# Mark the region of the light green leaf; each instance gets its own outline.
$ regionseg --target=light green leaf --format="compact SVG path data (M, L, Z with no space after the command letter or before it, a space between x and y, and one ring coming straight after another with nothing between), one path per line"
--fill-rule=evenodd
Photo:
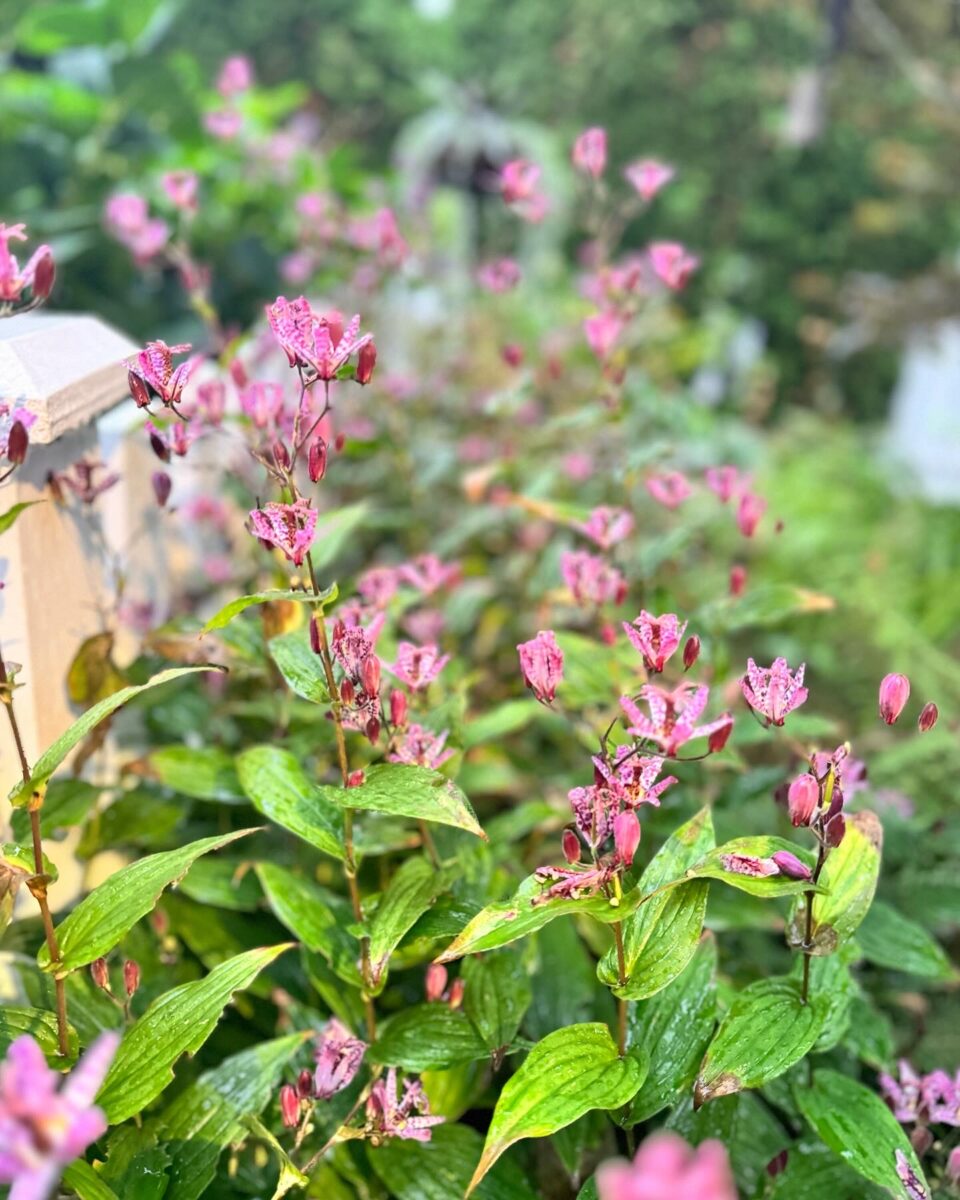
M255 831L243 830L222 836L203 839L174 850L151 855L117 871L85 897L56 929L61 956L55 973L63 974L89 963L109 952L138 920L152 909L165 888L176 884L197 858ZM44 970L54 969L45 944L38 953L38 962Z
M545 715L549 716L548 711L534 699L513 699L500 704L484 712L469 722L465 728L461 739L465 750L492 741L496 741L511 733L521 729Z
M941 946L923 927L901 914L898 910L882 901L874 900L857 932L857 942L869 962L898 971L938 980L956 979L957 973Z
M220 609L205 625L198 636L202 637L210 632L223 628L237 616L251 606L273 602L299 602L328 607L337 600L338 590L335 583L317 595L312 592L301 590L286 590L280 589L268 590L235 598Z
M376 1041L369 1051L370 1060L416 1072L444 1069L462 1063L485 1059L490 1055L486 1044L463 1011L438 1002L420 1004L405 1008L385 1022Z
M319 514L314 541L311 551L314 569L318 573L334 562L352 535L363 523L369 510L367 503L361 502Z
M320 953L341 979L353 986L361 986L361 976L358 964L360 949L358 941L348 930L355 922L349 902L304 876L272 863L259 863L256 870L268 902L276 917L310 950Z
M212 665L203 665L168 669L159 673L142 685L126 687L108 696L84 712L40 757L34 766L29 780L15 786L8 797L15 808L26 804L35 792L40 791L70 752L103 720L128 701L147 691L177 679L196 673L223 669Z
M703 606L696 618L697 624L715 633L731 633L747 628L776 626L796 616L830 611L835 607L835 600L826 594L814 592L788 584L776 583L750 589L740 596L728 596Z
M481 1157L466 1193L470 1195L504 1151L519 1140L532 1137L545 1137L570 1124L588 1111L615 1109L629 1102L642 1084L648 1066L638 1053L620 1057L606 1024L586 1023L555 1031L535 1046L519 1069L505 1084L496 1105Z
M770 978L754 983L738 994L723 1020L703 1059L695 1087L695 1102L698 1107L717 1097L734 1094L745 1088L759 1087L786 1071L812 1048L825 1024L829 1013L827 998L813 994L807 1004L802 1004L799 983L783 978Z
M778 837L768 836L755 836L734 839L713 850L687 873L687 878L715 879L737 889L762 898L772 898L787 895L795 895L812 889L812 884L808 881L792 879L784 875L776 875L757 877L728 870L723 863L723 858L730 855L740 855L748 857L767 858L780 851L788 851L812 868L814 864L810 853L796 844Z
M244 802L246 798L238 780L232 755L223 749L213 746L193 748L180 744L154 748L146 758L147 775L161 784L184 796L204 800L232 803Z
M467 798L457 785L439 772L422 767L397 764L383 764L370 769L363 784L357 788L343 789L327 787L323 790L334 801L351 808L419 819L464 829L486 840L485 835Z
M49 781L40 815L41 837L46 838L52 837L61 830L73 827L82 823L103 792L103 788L95 786L84 780L72 778L60 778ZM16 809L12 815L11 824L14 836L19 842L30 841L30 816L26 809Z
M371 985L378 993L386 982L386 969L390 956L403 937L449 883L449 874L435 870L425 858L413 857L404 862L392 878L380 901L370 926L370 945Z
M262 900L262 890L252 864L242 859L225 855L219 855L212 858L201 858L192 867L178 887L181 893L200 903L239 912L254 912L259 908Z
M313 651L304 632L299 629L270 639L268 643L268 651L284 679L294 693L314 703L325 703L330 700L322 660Z
M62 1183L69 1188L82 1200L118 1200L116 1193L103 1181L91 1165L82 1159L77 1159L65 1169L62 1179Z
M22 513L28 508L36 504L43 503L43 499L16 503L0 515L0 534L7 532L14 524Z
M206 977L176 987L158 997L126 1033L97 1098L97 1103L104 1111L110 1124L117 1124L142 1111L173 1080L173 1066L183 1053L195 1054L212 1032L234 993L249 986L259 973L292 945L288 943L270 947L253 949L230 959L214 968Z
M345 854L343 843L343 813L336 796L337 789L323 787L309 778L293 753L280 747L266 745L253 747L243 752L235 761L241 785L256 809L270 820L336 859L343 861Z
M509 950L469 958L464 962L461 973L465 983L464 1010L479 1032L490 1051L499 1051L513 1041L532 999L532 985L521 954Z
M877 1094L854 1080L832 1070L823 1069L815 1072L812 1086L795 1086L794 1094L801 1111L824 1143L848 1165L868 1180L888 1190L890 1194L903 1200L915 1200L898 1175L896 1164L898 1151L903 1155L925 1190L924 1195L929 1195L921 1166L906 1134L890 1110Z
M59 1056L59 1047L56 1015L52 1012L36 1008L20 1007L4 1004L0 1009L0 1056L4 1055L10 1044L20 1036L28 1034L38 1043L50 1063L56 1066L65 1066L65 1060ZM68 1032L69 1055L67 1064L75 1060L79 1049L76 1031L70 1026Z

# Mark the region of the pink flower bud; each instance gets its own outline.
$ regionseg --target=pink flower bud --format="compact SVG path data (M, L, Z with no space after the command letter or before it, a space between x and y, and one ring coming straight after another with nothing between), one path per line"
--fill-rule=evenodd
M901 674L892 673L885 676L881 682L879 690L879 710L881 718L889 725L894 724L900 715L910 695L910 683L908 678Z
M921 732L926 732L932 729L937 723L939 716L939 711L937 705L932 702L928 702L923 708L918 719L918 727Z
M823 834L824 844L831 848L835 848L840 845L845 835L846 824L844 816L839 812L827 821L825 821Z
M753 493L748 493L743 495L739 503L737 514L737 523L741 533L746 537L752 537L767 507L767 500Z
M281 440L277 440L273 445L272 450L274 461L281 470L285 470L289 469L290 463L290 458L288 450Z
M299 1124L300 1114L300 1099L295 1088L289 1085L284 1085L280 1091L280 1107L283 1124L289 1128L294 1128Z
M53 255L48 250L35 265L32 287L32 295L35 299L44 300L50 295L55 281L56 271Z
M341 684L340 689L340 698L343 704L348 705L352 704L356 696L356 690L353 682L349 679L344 679Z
M787 1149L783 1149L770 1160L765 1169L768 1176L773 1178L781 1174L786 1168L788 1161L789 1153Z
M243 363L238 359L233 359L229 366L229 372L234 383L238 389L242 389L246 387L249 381L249 377Z
M137 375L132 370L128 374L128 387L132 397L135 401L138 408L148 407L151 401L151 396L146 383Z
M579 135L574 144L572 152L572 162L576 169L597 179L603 174L606 165L607 151L607 137L605 129L601 127L591 127Z
M698 636L694 634L689 637L684 645L683 654L683 662L685 671L690 669L696 662L700 654L701 648L701 642Z
M425 978L425 995L427 1002L435 1002L440 1001L447 986L448 973L447 968L441 963L431 963L427 968Z
M391 724L395 727L402 727L406 722L408 707L408 702L406 694L398 689L394 689L391 693L390 698L390 716Z
M161 508L165 507L170 495L172 488L172 480L166 472L158 471L152 474L151 479L152 485L157 503Z
M509 366L513 368L517 368L523 363L524 357L524 352L522 347L515 343L509 343L502 346L501 355L504 362Z
M365 775L363 771L358 769L350 774L348 778L347 785L348 788L358 787L363 785L365 781Z
M568 828L563 830L562 839L562 848L564 856L568 864L573 865L579 862L581 857L581 845L576 833L572 829Z
M465 991L466 981L463 977L458 977L451 985L449 993L448 1006L452 1009L457 1009L461 1007Z
M324 477L327 465L327 444L323 437L317 436L310 446L308 452L308 473L312 482L317 483Z
M731 718L727 723L714 730L710 735L708 739L708 753L712 754L722 751L730 737L733 727L733 721Z
M814 776L808 773L804 773L795 778L791 783L789 787L787 800L789 813L792 824L796 827L809 825L819 803L819 785Z
M90 967L91 975L96 986L106 991L110 991L110 982L107 962L104 957L99 957L91 963Z
M346 440L346 434L340 433L336 435L334 442L334 448L336 453L342 453Z
M155 432L151 431L150 436L150 442L151 448L158 459L165 463L170 463L171 455L170 449L165 441Z
M305 1068L300 1071L297 1082L297 1094L302 1099L308 1099L313 1096L314 1086L314 1077L313 1072Z
M627 867L631 866L641 838L641 827L635 812L628 809L620 813L615 819L613 825L615 846L617 857L623 865Z
M927 1126L918 1126L911 1132L910 1139L911 1145L918 1156L922 1158L929 1150L935 1139Z
M377 359L376 347L373 341L369 341L362 346L358 354L355 378L357 383L364 385L369 383L373 374Z
M26 427L21 421L15 420L12 425L9 432L7 442L7 458L10 463L16 465L22 464L26 457L29 444L29 435Z
M123 977L125 990L128 997L132 997L139 988L141 974L139 965L136 961L127 959L123 965Z
M954 1185L960 1182L960 1146L957 1146L951 1151L947 1161L947 1176Z
M732 596L737 597L742 594L746 586L747 580L747 573L746 568L739 564L735 564L730 570L729 581L729 591Z
M315 614L311 616L309 626L309 637L311 649L313 653L319 655L321 652L321 641L318 623L319 618Z
M379 691L381 675L381 666L379 658L374 654L370 654L363 660L360 675L364 691L369 695L376 695Z
M770 857L779 869L780 873L794 879L808 880L813 876L809 867L796 856L788 851L777 851Z
M375 745L379 739L380 733L380 721L376 718L371 718L366 724L365 733L371 745Z
M523 680L541 703L548 704L554 700L557 686L563 681L563 655L553 631L539 631L536 638L517 646Z

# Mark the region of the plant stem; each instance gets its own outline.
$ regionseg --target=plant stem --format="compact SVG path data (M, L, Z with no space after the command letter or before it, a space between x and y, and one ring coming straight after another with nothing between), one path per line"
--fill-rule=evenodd
M55 967L60 961L60 952L47 897L47 882L45 877L41 835L39 804L36 808L32 797L29 806L35 877L27 883L39 906L46 942L51 962ZM6 709L19 760L24 783L29 784L31 774L14 708L13 695L0 649L0 684L3 702ZM69 1054L67 1005L64 979L54 973L54 978L59 1054L67 1058Z
M622 922L615 922L612 927L614 934L617 954L618 970L618 983L621 989L626 985L627 980L622 930ZM627 1023L628 1013L627 1000L618 997L618 1048L621 1057L625 1056L627 1048Z
M428 826L427 822L421 819L418 823L423 845L434 868L439 868L441 864L434 840Z
M808 1001L810 970L810 964L812 955L813 915L814 891L806 891L805 896L806 907L804 940L802 949L804 956L801 1002L805 1005ZM821 840L819 847L818 859L812 879L813 884L818 883L826 857L826 847Z

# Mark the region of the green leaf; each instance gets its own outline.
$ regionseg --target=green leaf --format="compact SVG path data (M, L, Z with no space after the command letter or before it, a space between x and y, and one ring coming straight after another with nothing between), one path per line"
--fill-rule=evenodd
M78 1159L67 1167L63 1174L62 1183L68 1187L82 1200L118 1200L116 1193L103 1181L91 1165L82 1159Z
M707 902L708 883L697 880L655 894L623 923L624 956L627 984L622 988L618 985L619 967L615 950L608 951L598 966L598 978L620 997L637 1000L651 996L671 982L684 968L694 954L701 935ZM661 886L681 877L716 844L710 810L704 807L667 840L644 870L638 885L644 894L656 893Z
M700 1106L717 1097L734 1094L745 1088L756 1088L786 1071L812 1048L825 1024L829 1009L826 997L813 994L807 1004L802 1004L799 984L785 978L771 978L755 982L737 995L721 1024L703 1059L695 1087L695 1103Z
M893 970L942 981L956 979L957 973L941 946L923 927L901 914L898 910L882 901L874 900L857 932L857 941L868 961Z
M254 912L259 908L262 900L262 890L252 864L244 860L224 855L213 858L202 858L195 863L179 886L181 893L201 903L240 912Z
M314 569L318 573L334 562L355 531L361 526L369 511L367 503L361 502L319 514L314 541L311 551Z
M535 1046L519 1069L505 1084L496 1105L488 1131L483 1152L466 1193L470 1195L504 1151L519 1140L532 1137L545 1137L570 1124L588 1111L615 1109L629 1102L642 1084L648 1067L638 1054L629 1054L621 1059L606 1024L586 1023L555 1031Z
M51 780L47 788L40 814L40 828L42 838L50 838L60 831L81 824L104 790L81 779L63 778ZM16 809L12 815L11 824L14 836L19 842L30 841L30 818L27 809Z
M50 1063L55 1066L64 1066L64 1059L59 1056L59 1049L56 1014L39 1008L19 1007L4 1004L0 1009L0 1056L4 1055L10 1044L20 1036L28 1033L38 1043ZM76 1059L79 1048L77 1034L73 1027L68 1027L69 1062Z
M183 745L169 745L152 750L145 760L148 776L183 796L204 800L232 803L243 802L245 797L235 770L233 756L223 749L214 746L193 748Z
M508 950L467 959L463 964L461 975L465 982L464 1011L477 1029L490 1051L497 1051L509 1045L516 1036L523 1018L532 1000L532 985L521 954Z
M310 950L320 953L341 979L353 986L361 986L361 975L357 963L360 953L359 941L347 930L354 924L354 916L349 902L304 876L272 863L259 863L256 870L268 902L276 917Z
M776 626L796 616L830 611L835 607L835 600L826 594L814 592L788 584L777 583L750 589L738 597L729 596L712 602L702 607L696 619L699 624L715 633L732 633L747 628Z
M904 1200L913 1200L897 1173L896 1156L898 1151L904 1156L924 1187L926 1183L920 1164L906 1134L892 1113L876 1093L857 1082L835 1071L824 1069L814 1072L812 1087L794 1087L794 1094L801 1111L824 1143L848 1165L869 1181L887 1189L893 1195Z
M83 713L40 757L34 766L29 780L15 786L8 797L14 808L26 804L35 792L40 791L73 748L79 744L99 723L128 701L147 691L177 679L193 674L223 669L212 665L203 665L168 669L154 676L144 685L126 687L110 695Z
M152 909L165 888L175 884L200 856L245 836L255 830L243 830L222 836L202 839L175 850L148 856L114 873L82 900L56 929L62 960L55 966L56 974L63 974L89 963L109 952L138 920ZM52 970L48 948L44 945L37 956L41 968Z
M827 892L815 897L813 905L812 939L814 955L831 955L855 932L865 917L873 899L879 875L883 832L879 819L870 811L862 810L847 819L845 835L840 845L829 853L819 881ZM806 909L803 901L798 901L792 913L787 932L788 944L795 948L804 945L806 929Z
M324 788L309 778L294 754L279 747L265 745L253 747L243 752L236 760L238 776L242 787L256 809L270 820L327 854L341 861L346 857L343 843L343 814L336 797L336 789Z
M16 503L0 515L0 534L7 532L14 524L22 513L28 508L36 504L43 503L43 499Z
M449 1123L434 1128L429 1142L393 1138L374 1148L368 1145L367 1155L374 1172L397 1200L453 1200L463 1195L482 1151L482 1136L469 1126ZM537 1200L537 1194L519 1166L506 1160L497 1164L475 1189L476 1200Z
M331 605L338 597L338 587L334 584L317 595L312 592L301 590L268 590L235 598L224 606L206 623L198 636L202 637L211 632L225 627L238 615L251 606L280 601L307 603L324 607Z
M304 632L297 630L272 638L268 643L268 651L284 679L294 693L314 703L325 703L330 700L322 662L319 656L314 653Z
M125 1034L113 1063L97 1097L97 1103L104 1111L110 1124L117 1124L142 1111L173 1080L173 1066L183 1053L195 1054L212 1032L234 993L249 986L261 971L291 946L287 944L249 950L215 967L205 978L178 986L158 997Z
M409 859L396 871L380 901L370 926L370 944L371 984L376 991L381 990L386 980L386 969L391 954L404 936L448 884L450 878L446 873L435 870L425 858L414 857Z
M629 1118L631 1125L646 1120L675 1103L692 1083L714 1027L716 1016L716 977L717 955L715 938L709 935L704 938L689 964L667 988L629 1009L629 1044L638 1046L649 1056L650 1068L643 1085L632 1102Z
M848 1167L817 1138L798 1142L790 1148L786 1170L775 1179L768 1200L872 1200L888 1200L890 1193L867 1184L857 1173Z
M376 1041L369 1051L370 1060L416 1072L442 1069L462 1063L480 1060L489 1057L488 1048L464 1012L442 1003L424 1003L405 1008L385 1022Z
M536 720L550 714L535 699L513 699L500 704L484 712L469 722L463 732L462 743L465 750L492 741L497 741L511 733L524 728Z
M163 1200L197 1200L214 1177L221 1152L229 1145L243 1140L246 1131L245 1120L260 1113L274 1097L282 1073L294 1053L311 1034L307 1031L267 1041L232 1056L213 1069L205 1072L188 1088L174 1099L151 1127L161 1141L168 1145L170 1154L169 1183Z
M364 784L347 790L327 787L323 790L334 801L351 808L419 819L463 829L486 840L485 835L467 798L455 783L437 771L422 767L397 764L383 764L368 770Z
M730 855L740 855L748 857L768 858L778 851L789 851L812 869L814 862L810 853L794 843L778 837L768 836L734 838L713 850L687 873L687 878L715 879L737 889L762 898L772 898L787 895L795 895L814 889L809 881L792 879L784 875L777 875L757 877L730 871L724 865L722 859Z

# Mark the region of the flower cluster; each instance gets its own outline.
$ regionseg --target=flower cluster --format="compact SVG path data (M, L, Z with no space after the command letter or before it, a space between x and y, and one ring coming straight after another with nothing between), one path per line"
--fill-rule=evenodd
M708 1140L691 1149L677 1134L664 1132L653 1135L643 1143L632 1162L613 1161L602 1165L597 1172L597 1191L599 1200L737 1200L737 1191L724 1145L717 1140Z
M22 242L27 240L26 227L22 224L10 226L0 223L0 317L8 316L29 311L42 303L50 296L55 280L55 266L51 249L45 244L38 247L22 267L11 248L11 242Z

